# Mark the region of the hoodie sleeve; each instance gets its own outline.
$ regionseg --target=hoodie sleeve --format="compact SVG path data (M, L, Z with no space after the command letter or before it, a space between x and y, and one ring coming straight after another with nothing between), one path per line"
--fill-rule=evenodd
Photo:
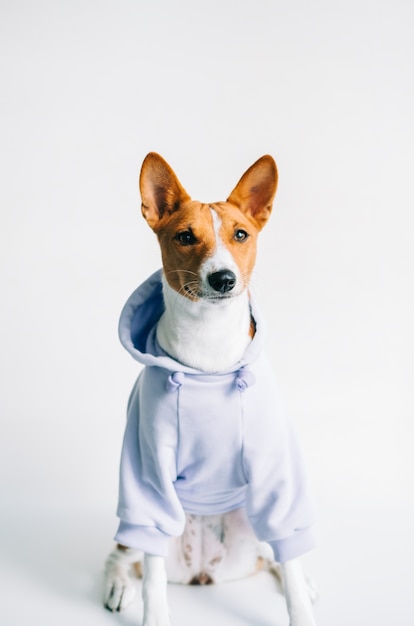
M121 456L119 500L117 514L120 519L120 523L115 539L119 543L128 547L144 550L155 555L166 556L168 539L181 534L184 528L185 516L174 487L176 476L177 422L176 394L165 394L165 387L168 374L163 369L155 367L147 367L141 374L132 392L128 407L128 417ZM162 397L162 410L160 410L160 401Z
M246 495L246 510L253 528L259 539L270 544L277 562L284 562L300 556L315 547L312 529L314 517L313 505L308 493L300 450L292 426L286 418L284 407L275 385L272 374L267 367L257 375L255 386L244 392L243 403L245 407L244 442L244 468L248 484Z

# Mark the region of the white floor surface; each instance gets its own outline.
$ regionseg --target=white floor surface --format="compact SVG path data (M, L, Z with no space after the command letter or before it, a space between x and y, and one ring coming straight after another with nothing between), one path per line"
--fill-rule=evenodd
M34 508L2 519L4 541L0 570L2 585L2 606L0 623L5 626L66 626L73 625L104 626L108 625L140 626L142 616L139 580L135 602L122 614L113 614L102 608L102 567L105 556L111 545L114 521L109 511L92 511L86 508L62 507L40 512ZM411 626L414 622L414 611L411 601L414 568L409 556L414 542L409 532L413 520L401 513L397 518L379 511L375 528L372 512L361 518L361 511L336 509L318 531L323 534L316 551L304 559L305 570L317 580L320 594L315 610L318 626L393 626ZM288 620L284 600L277 583L269 573L262 572L251 578L218 586L198 587L170 585L169 594L173 623L178 626L209 626L213 624L231 626L288 626Z

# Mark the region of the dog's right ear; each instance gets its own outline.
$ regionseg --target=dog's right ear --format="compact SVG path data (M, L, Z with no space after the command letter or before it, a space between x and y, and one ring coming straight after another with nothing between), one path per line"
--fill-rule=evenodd
M142 214L152 229L156 230L159 223L165 215L169 215L176 211L184 201L190 200L189 196L182 186L171 167L168 164L159 154L152 152L145 157L141 170L139 183L142 202Z

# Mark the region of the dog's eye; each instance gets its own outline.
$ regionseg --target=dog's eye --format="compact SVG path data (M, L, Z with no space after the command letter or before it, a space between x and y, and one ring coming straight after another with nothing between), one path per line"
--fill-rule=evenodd
M179 244L183 246L187 246L192 245L196 243L196 239L194 235L191 230L186 230L188 231L179 232L175 237Z
M234 240L238 242L242 242L246 240L249 236L249 235L245 230L241 229L237 229L234 234Z

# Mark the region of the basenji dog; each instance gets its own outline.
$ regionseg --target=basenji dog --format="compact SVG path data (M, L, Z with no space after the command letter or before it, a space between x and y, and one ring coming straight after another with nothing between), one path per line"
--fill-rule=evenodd
M134 295L124 312L130 327L134 309L149 295L149 312L142 323L148 329L154 324L153 334L146 330L145 341L157 347L149 348L141 339L127 338L124 344L131 353L138 351L147 371L132 393L124 450L125 460L121 483L130 481L128 503L120 505L121 529L115 539L119 542L107 559L105 570L105 606L114 612L124 609L135 593L134 574L143 577L144 626L170 626L166 582L208 584L245 577L264 566L280 577L292 626L315 626L312 606L316 593L302 572L299 557L311 547L305 527L307 522L296 521L295 515L302 515L305 507L297 504L303 492L301 475L283 449L278 448L287 428L283 426L274 442L260 443L261 413L267 412L272 423L272 401L263 408L248 387L263 395L262 383L255 379L255 342L261 331L260 315L255 312L249 285L255 263L258 235L270 216L279 177L273 157L263 155L244 174L225 202L203 203L191 199L168 164L157 153L149 153L143 162L140 178L142 214L158 238L162 259L162 273ZM241 451L233 454L234 443L221 445L222 427L240 442ZM274 481L273 465L287 468L288 475ZM191 429L182 407L191 396ZM294 503L277 492L287 484ZM222 475L226 486L215 499L214 484L218 488ZM226 415L216 418L214 412L221 401ZM217 382L220 387L220 401L211 399ZM152 313L156 299L163 303L158 314ZM248 412L256 408L257 415L250 426ZM154 437L167 437L171 438L158 447ZM168 387L165 409L162 398L163 388ZM204 484L202 493L194 494L195 486ZM136 495L138 513L131 513ZM145 506L154 507L154 521ZM140 445L139 460L131 460ZM232 388L237 400L228 400ZM210 374L215 385L204 382ZM133 414L141 411L140 422ZM167 418L167 426L158 427ZM168 552L163 546L168 538ZM296 483L289 485L290 475Z

